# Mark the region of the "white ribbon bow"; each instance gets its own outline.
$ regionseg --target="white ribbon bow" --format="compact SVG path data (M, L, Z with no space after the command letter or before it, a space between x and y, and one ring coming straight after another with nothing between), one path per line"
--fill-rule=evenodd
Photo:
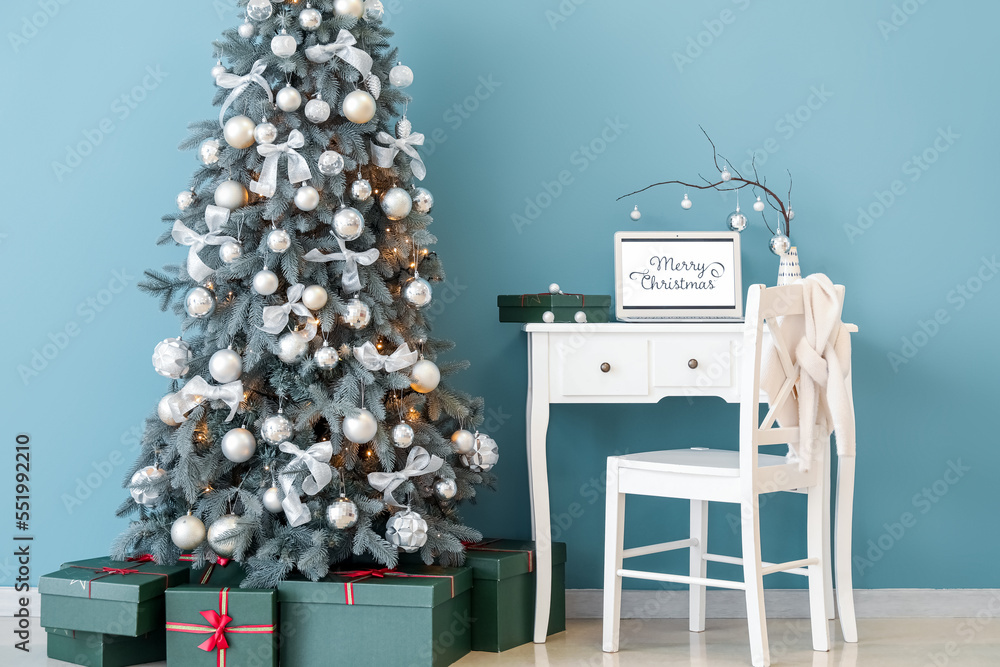
M216 79L217 85L223 88L233 89L225 101L220 112L220 126L224 127L224 119L225 113L238 96L244 92L251 84L256 83L267 92L270 102L274 104L274 96L269 83L262 75L266 69L266 63L262 60L257 60L247 75L240 76L227 72L219 75Z
M371 74L373 59L368 53L354 46L357 42L356 38L347 29L341 29L335 42L323 45L317 45L307 48L305 52L307 59L315 63L325 63L336 57L351 65L361 73L362 80L366 80Z
M227 404L230 408L230 413L225 422L232 421L243 398L243 382L238 380L224 385L211 385L200 376L196 376L185 384L185 386L171 397L168 402L173 420L179 423L187 420L186 414L196 407L208 401L219 400Z
M268 306L263 309L263 320L264 326L260 329L271 334L278 334L287 326L290 315L293 312L302 317L311 317L312 313L305 305L300 302L305 289L304 284L297 284L290 287L287 291L288 302L280 306Z
M393 493L398 487L412 477L417 477L435 472L441 468L444 462L441 458L431 455L422 447L416 446L411 449L407 460L406 467L401 471L389 473L377 472L369 473L368 478L369 484L376 489L384 492L384 500L389 505L397 507L405 507L395 500Z
M264 144L258 145L257 150L265 159L260 175L259 180L250 184L249 189L259 195L266 197L273 197L277 188L277 180L280 158L285 154L289 160L287 164L289 181L293 184L309 180L312 176L308 163L295 149L300 149L304 147L305 141L304 135L298 130L293 129L289 135L288 141L283 144Z
M342 284L346 294L355 294L361 291L361 283L357 265L369 266L378 260L380 253L378 249L374 248L361 252L355 252L346 248L346 243L342 239L336 238L342 252L328 254L316 249L311 250L302 257L307 261L317 263L326 263L336 261L344 261L345 265L342 276Z
M236 242L234 238L229 236L220 236L221 230L230 217L230 209L209 205L205 212L205 217L208 233L200 235L189 228L179 220L175 220L172 232L173 239L181 245L190 246L187 262L187 270L192 279L198 282L202 282L214 272L199 256L199 252L207 245L217 246L230 241Z
M411 169L413 173L420 181L426 177L426 167L415 147L424 145L425 137L422 133L412 133L404 138L396 138L381 130L376 136L376 140L387 145L383 147L371 141L373 161L380 167L391 168L397 154L401 151L411 157Z
M419 358L418 352L410 350L406 343L399 347L392 355L386 356L381 355L373 344L369 341L362 346L354 348L354 356L364 367L371 371L385 370L388 374L411 366L417 362Z
M317 442L305 452L291 442L285 442L278 445L281 451L294 457L284 468L280 475L284 498L281 504L290 526L294 527L306 524L311 520L309 510L302 503L294 484L296 472L306 470L310 473L301 483L302 492L308 495L316 495L332 481L332 472L329 463L333 455L333 446L330 441Z

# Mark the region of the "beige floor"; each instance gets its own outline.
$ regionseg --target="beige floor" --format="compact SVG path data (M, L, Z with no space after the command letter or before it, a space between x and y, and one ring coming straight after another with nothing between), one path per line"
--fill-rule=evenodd
M858 645L845 645L836 633L832 652L816 653L811 650L808 620L777 620L769 623L772 663L776 667L953 667L1000 666L1000 620L927 619L877 620L859 621L861 640ZM570 621L568 632L552 637L546 645L527 645L499 654L472 653L458 663L458 667L518 665L592 667L643 667L647 665L679 665L721 667L750 665L745 623L738 620L708 620L708 631L694 636L686 631L687 620L623 621L622 652L612 655L600 651L600 620ZM0 621L0 665L6 667L55 666L67 664L45 659L44 634L34 621L30 655L14 650L12 641L13 619L3 617ZM350 665L349 661L336 664Z

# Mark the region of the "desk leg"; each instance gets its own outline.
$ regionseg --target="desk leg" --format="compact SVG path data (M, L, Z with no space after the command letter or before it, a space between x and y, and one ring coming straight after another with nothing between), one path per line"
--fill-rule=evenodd
M527 454L532 514L533 536L536 543L536 587L534 643L545 643L549 621L552 584L552 547L546 453L546 436L549 418L549 355L548 334L532 333L529 337L529 381L527 415Z

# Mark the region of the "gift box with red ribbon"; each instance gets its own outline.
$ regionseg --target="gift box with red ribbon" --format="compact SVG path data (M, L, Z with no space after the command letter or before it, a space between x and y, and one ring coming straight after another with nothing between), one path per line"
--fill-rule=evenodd
M252 665L277 667L278 663L277 591L271 590L218 588L213 589L197 585L184 585L168 590L166 598L167 667L232 667ZM322 644L329 634L320 631L312 639Z
M163 628L138 637L130 637L53 628L46 628L47 636L47 657L54 659L88 667L124 667L160 661L166 659L165 632Z
M246 570L238 563L229 559L219 557L216 562L207 561L192 554L186 554L179 557L179 562L187 564L191 569L189 582L193 585L210 586L216 588L228 587L233 588L238 588L247 575Z

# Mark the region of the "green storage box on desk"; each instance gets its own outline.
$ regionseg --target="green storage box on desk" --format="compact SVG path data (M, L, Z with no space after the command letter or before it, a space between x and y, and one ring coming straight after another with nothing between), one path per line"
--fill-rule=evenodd
M115 635L77 631L57 628L47 628L47 657L54 659L88 667L123 667L160 661L166 659L165 632L163 628L138 637L128 637Z
M570 323L577 322L577 313L583 312L587 323L608 323L612 297L606 295L559 294L544 293L542 294L501 295L497 298L500 322L539 323L546 322L545 313L552 312L552 323Z
M466 566L473 570L473 650L499 652L533 641L536 578L535 569L535 543L515 540L486 539L477 544L467 546ZM566 545L562 543L552 543L552 596L548 630L547 635L565 631L565 579Z
M399 571L377 570L346 570L331 574L317 582L302 580L286 580L279 585L281 640L281 664L288 667L322 666L365 667L446 667L466 655L471 647L471 599L472 573L469 568L447 568L420 566L402 566Z

